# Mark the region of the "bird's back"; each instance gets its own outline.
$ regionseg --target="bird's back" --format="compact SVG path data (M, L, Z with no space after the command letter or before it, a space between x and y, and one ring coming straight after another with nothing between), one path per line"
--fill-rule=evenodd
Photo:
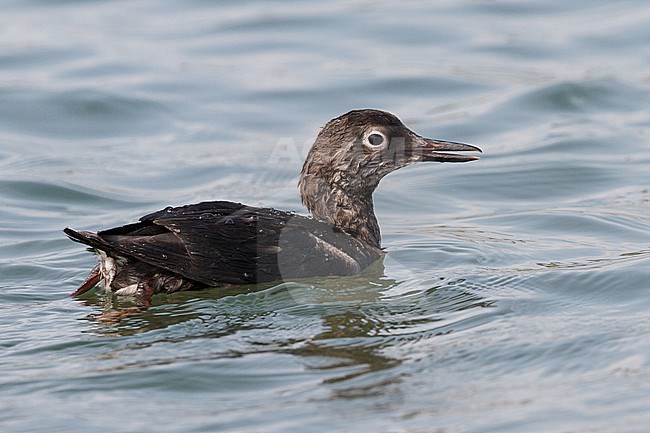
M262 283L285 279L333 275L353 275L381 257L380 250L312 218L268 208L253 207L226 201L214 201L161 210L145 216L137 223L102 231L97 233L66 231L71 238L104 252L110 257L125 257L128 263L143 263L207 286Z

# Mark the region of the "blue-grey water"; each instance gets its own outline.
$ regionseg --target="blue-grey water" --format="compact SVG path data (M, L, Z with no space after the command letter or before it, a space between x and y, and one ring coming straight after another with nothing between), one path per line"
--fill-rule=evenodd
M0 431L150 431L618 432L645 432L650 428L650 6L647 1L303 1L252 2L160 1L4 1L0 8ZM353 278L325 278L266 286L260 290L205 291L155 297L152 308L126 315L133 303L95 291L76 299L65 297L80 284L96 259L61 233L64 226L93 230L124 224L164 206L223 199L304 212L296 186L303 157L324 122L349 110L368 107L390 110L421 135L475 144L485 151L480 161L463 164L420 164L387 176L374 196L387 254L384 266Z

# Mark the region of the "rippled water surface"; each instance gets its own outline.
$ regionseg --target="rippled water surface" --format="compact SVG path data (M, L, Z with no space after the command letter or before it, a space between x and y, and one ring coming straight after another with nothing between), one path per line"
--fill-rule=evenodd
M650 427L650 26L650 7L646 1L488 1L330 2L7 1L0 3L0 344L0 431L235 431L642 432ZM82 281L95 259L61 232L64 226L94 230L122 224L169 205L221 198L303 212L295 184L307 148L327 119L363 106L390 110L421 135L476 144L485 151L478 163L415 165L386 177L374 197L387 255L385 262L353 278L325 278L223 292L214 290L155 297L153 307L129 315L133 303L94 291L76 300L66 297Z

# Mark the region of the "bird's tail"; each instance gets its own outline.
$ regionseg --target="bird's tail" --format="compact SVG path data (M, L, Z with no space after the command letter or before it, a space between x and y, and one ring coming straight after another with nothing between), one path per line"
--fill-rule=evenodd
M100 248L105 245L95 233L84 231L76 231L68 227L64 229L64 233L72 240L89 246L93 248ZM97 264L90 272L84 282L69 296L78 296L90 290L104 278L101 272L100 264Z
M77 231L67 227L63 231L71 240L90 246L90 247L104 249L106 246L105 242L95 233L90 232L86 231Z

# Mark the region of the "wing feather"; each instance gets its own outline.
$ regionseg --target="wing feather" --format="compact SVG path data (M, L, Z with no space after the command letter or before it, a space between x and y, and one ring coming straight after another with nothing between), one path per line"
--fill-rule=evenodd
M138 223L99 232L98 236L104 245L120 253L199 282L210 285L261 283L284 279L331 275L348 275L355 274L379 258L381 251L330 227L325 223L306 217L269 208L248 207L239 203L217 201L164 209L142 217Z

